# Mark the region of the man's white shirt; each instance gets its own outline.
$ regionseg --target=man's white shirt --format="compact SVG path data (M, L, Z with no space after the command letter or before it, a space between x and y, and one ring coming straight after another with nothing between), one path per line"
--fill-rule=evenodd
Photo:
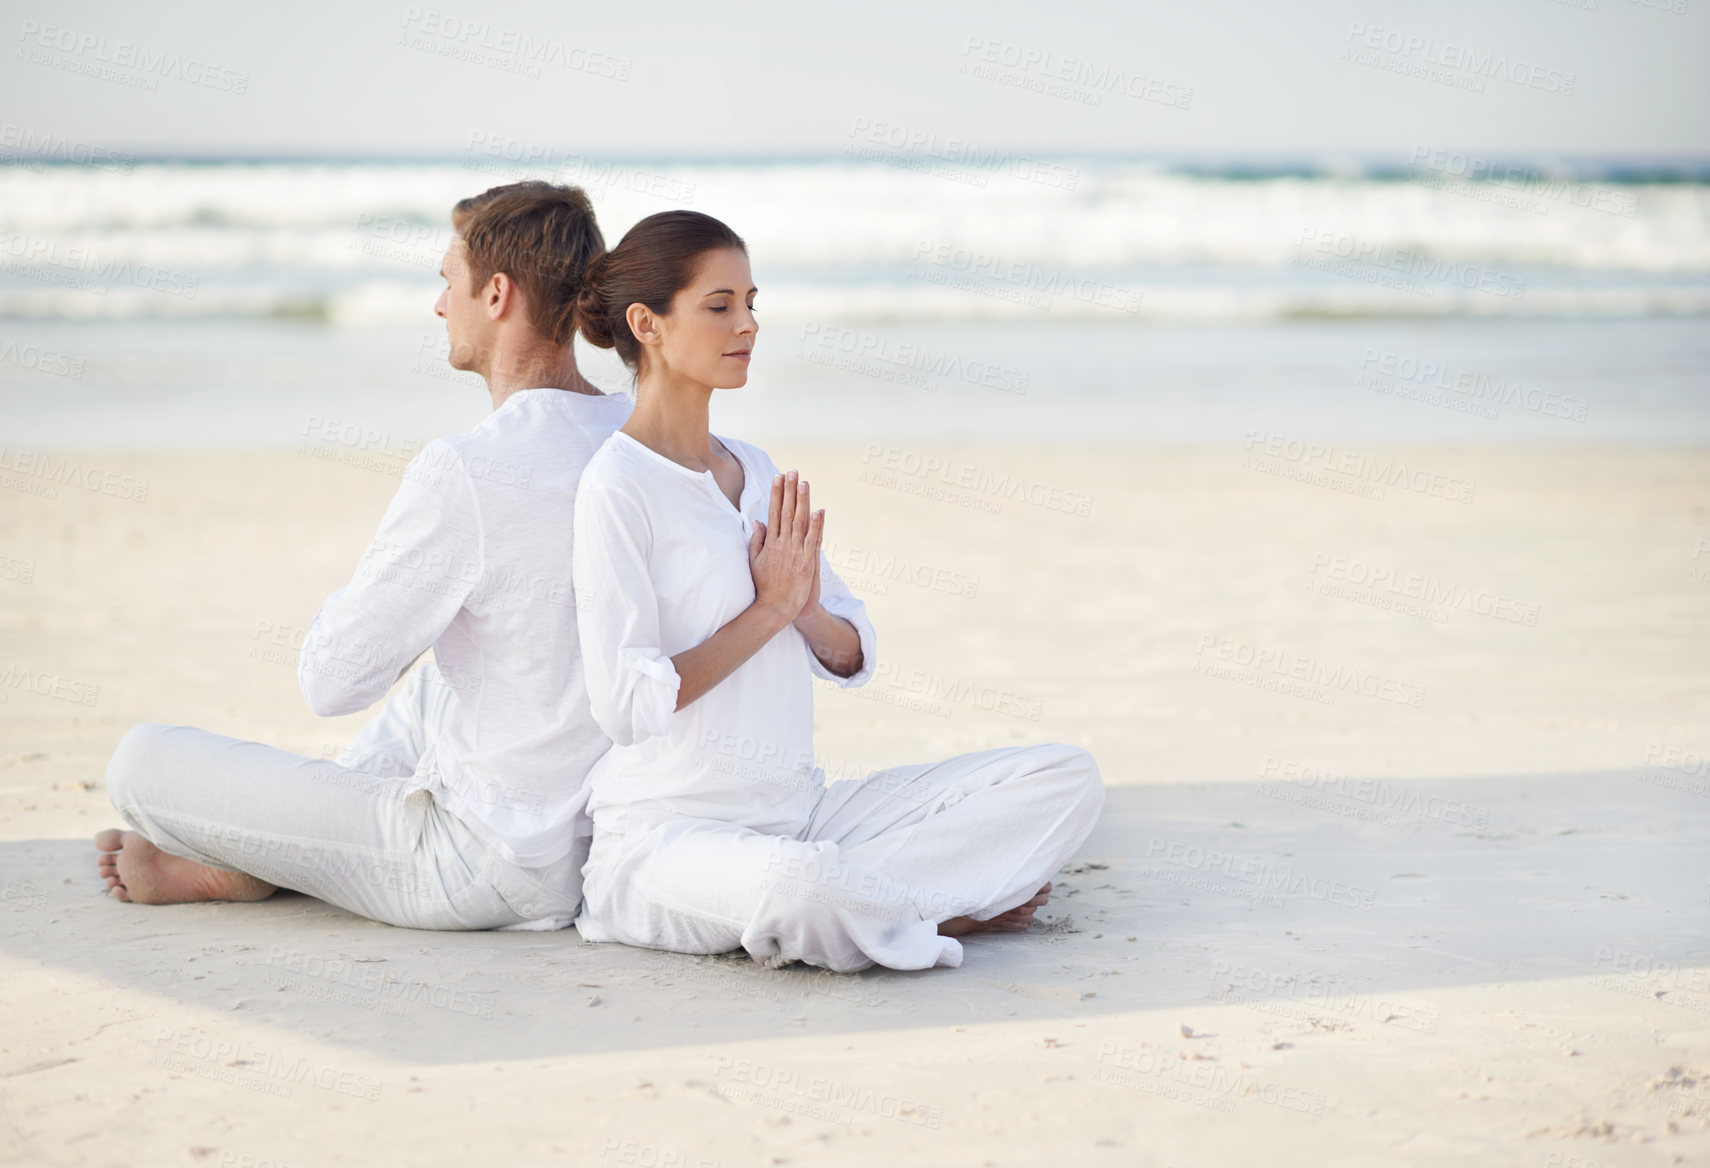
M299 683L312 710L327 716L364 710L384 696L408 665L429 648L453 697L445 723L414 777L504 858L522 867L542 867L566 856L577 834L587 832L585 777L611 743L591 717L578 635L572 549L577 482L593 454L628 417L633 404L626 395L585 395L552 388L516 392L470 433L430 442L405 469L402 484L350 584L329 597L307 631L299 665Z

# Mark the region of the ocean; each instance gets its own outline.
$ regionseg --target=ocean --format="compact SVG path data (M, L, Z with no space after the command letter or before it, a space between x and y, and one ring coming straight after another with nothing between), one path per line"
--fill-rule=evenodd
M452 202L493 184L540 176L587 187L610 243L647 213L684 205L724 218L750 243L762 328L750 384L715 403L715 428L759 439L1221 443L1255 432L1374 441L1699 443L1710 439L1710 177L1688 166L1635 172L1588 164L1527 168L1440 154L1387 170L933 155L872 142L846 158L731 164L526 156L504 143L473 143L465 158L434 162L148 162L115 155L73 163L18 156L0 164L0 423L6 443L42 449L282 449L329 422L408 443L470 426L487 407L476 381L445 366L443 329L432 313ZM611 355L578 347L590 377L612 389L628 380Z

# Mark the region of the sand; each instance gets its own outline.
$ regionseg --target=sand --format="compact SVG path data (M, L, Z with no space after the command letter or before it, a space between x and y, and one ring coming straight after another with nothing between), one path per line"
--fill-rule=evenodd
M1591 448L1274 449L875 448L864 445L774 449L809 473L827 513L832 557L875 614L885 672L866 694L819 692L819 750L833 775L1009 742L1062 739L1094 750L1110 788L1107 811L1030 936L971 938L962 969L838 976L582 943L575 934L431 934L378 926L294 893L254 905L130 906L103 897L87 837L115 821L101 785L106 754L134 721L182 721L312 754L335 752L361 719L314 719L295 690L295 645L321 597L344 582L396 484L396 463L336 447L252 457L79 455L45 462L8 448L0 488L0 982L0 1161L23 1164L1166 1165L1666 1165L1710 1161L1710 451ZM1408 472L1375 488L1331 471L1387 459Z

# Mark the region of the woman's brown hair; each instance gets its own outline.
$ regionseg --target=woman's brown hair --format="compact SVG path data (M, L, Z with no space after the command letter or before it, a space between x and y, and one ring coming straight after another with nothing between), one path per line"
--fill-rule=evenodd
M656 213L633 225L616 247L593 259L585 270L575 309L575 324L586 340L596 347L614 349L630 369L638 374L642 348L626 320L629 306L639 302L660 315L669 313L673 297L691 282L700 257L714 250L733 247L746 253L745 241L723 222L701 212L679 210Z

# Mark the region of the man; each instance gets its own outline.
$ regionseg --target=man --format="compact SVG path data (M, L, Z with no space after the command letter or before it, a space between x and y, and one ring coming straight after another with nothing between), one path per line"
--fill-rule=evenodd
M336 762L309 758L187 727L141 725L124 735L107 769L110 798L131 829L97 834L98 870L117 899L141 903L263 899L280 887L302 891L384 923L432 929L563 928L576 917L587 845L584 775L610 744L589 716L570 581L574 488L589 457L630 414L628 397L604 394L580 376L572 350L574 302L586 264L605 249L592 209L581 189L524 181L458 202L436 312L446 323L453 367L478 372L488 385L494 412L469 433L429 443L413 461L351 583L327 600L306 634L298 675L309 706L326 717L360 710L378 701L428 648L434 652Z

